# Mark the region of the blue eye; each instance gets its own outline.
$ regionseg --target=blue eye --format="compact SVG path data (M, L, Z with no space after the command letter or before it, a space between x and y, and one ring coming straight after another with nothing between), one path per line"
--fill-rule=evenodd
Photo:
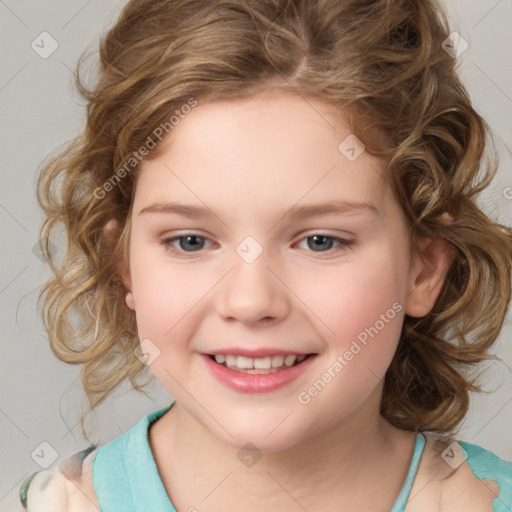
M165 250L171 253L192 254L201 251L204 247L205 243L208 239L195 233L188 233L183 235L169 238L162 239L161 243L165 248ZM355 241L349 240L338 237L318 233L301 239L301 242L305 240L307 241L311 240L313 243L307 243L308 248L313 252L319 253L332 252L333 246L336 242L338 245L337 250L347 250ZM178 241L178 247L174 244Z
M196 252L204 247L204 243L207 239L196 234L191 233L171 238L167 238L162 240L162 244L167 249L172 252L178 252L182 250L186 253L189 252ZM178 251L174 245L175 240L179 242L180 248ZM184 247L190 247L194 250L188 252ZM182 240L185 240L185 243L181 243ZM203 243L200 241L203 240Z
M336 242L340 244L337 248L343 247L347 248L349 246L353 244L353 240L348 240L337 237L327 235L323 234L314 234L301 240L312 240L312 243L307 243L308 248L312 248L314 252L326 252L332 249L334 243ZM327 251L316 251L317 248L321 249L326 246Z

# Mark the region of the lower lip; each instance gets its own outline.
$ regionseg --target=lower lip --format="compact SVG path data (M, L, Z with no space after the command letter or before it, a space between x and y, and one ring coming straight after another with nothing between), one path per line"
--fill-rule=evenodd
M316 356L315 354L308 357L302 362L295 366L285 368L276 372L267 374L250 374L229 369L215 362L207 355L201 354L214 378L223 384L234 390L245 393L262 393L274 391L288 384L296 379L304 373L312 363Z

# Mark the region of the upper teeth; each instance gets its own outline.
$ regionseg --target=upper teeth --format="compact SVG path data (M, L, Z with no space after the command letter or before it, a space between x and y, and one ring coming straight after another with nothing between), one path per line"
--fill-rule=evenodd
M285 355L268 356L261 358L251 358L243 356L225 355L220 354L215 356L216 362L220 364L225 363L227 367L234 367L244 369L266 369L282 367L284 365L291 367L296 361L299 362L303 361L306 357L306 355L291 355L283 356Z

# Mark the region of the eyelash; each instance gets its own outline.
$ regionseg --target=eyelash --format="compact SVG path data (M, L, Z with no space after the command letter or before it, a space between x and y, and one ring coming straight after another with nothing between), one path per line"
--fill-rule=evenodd
M190 236L194 236L201 239L208 240L208 238L200 235L197 233L189 232L191 233L185 233L181 235L173 237L167 237L161 240L160 243L169 253L174 254L178 253L188 255L199 254L201 250L190 252L183 251L175 248L172 244L177 240L184 239ZM346 250L350 249L354 242L354 240L350 240L322 233L314 233L300 239L300 242L316 236L321 236L339 243L338 250ZM308 251L314 254L323 254L333 252L333 249L328 249L330 250L317 252L313 251Z

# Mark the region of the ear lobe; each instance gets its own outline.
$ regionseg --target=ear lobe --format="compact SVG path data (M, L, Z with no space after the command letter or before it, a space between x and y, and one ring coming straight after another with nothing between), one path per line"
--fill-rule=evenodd
M135 310L135 303L134 296L132 290L132 286L130 274L129 269L127 265L123 264L123 269L121 272L121 277L124 285L127 291L125 296L125 300L127 305L130 309Z
M438 296L443 286L445 278L455 255L455 249L448 241L442 238L429 238L423 240L420 244L421 254L412 265L410 276L410 283L407 298L405 304L405 314L414 317L422 317L427 315L433 307Z
M130 309L135 310L135 303L132 290L132 285L128 261L123 261L119 272L122 281L127 291L125 297L127 305ZM114 217L105 224L104 229L106 237L114 244L120 235L122 230L118 221Z
M128 291L126 294L125 299L127 305L130 309L135 311L136 307L135 308L135 303L133 293L132 291Z
M135 303L134 296L132 290L132 285L130 271L128 262L123 261L122 266L121 273L120 271L122 281L127 291L125 296L126 304L130 309L135 310Z

